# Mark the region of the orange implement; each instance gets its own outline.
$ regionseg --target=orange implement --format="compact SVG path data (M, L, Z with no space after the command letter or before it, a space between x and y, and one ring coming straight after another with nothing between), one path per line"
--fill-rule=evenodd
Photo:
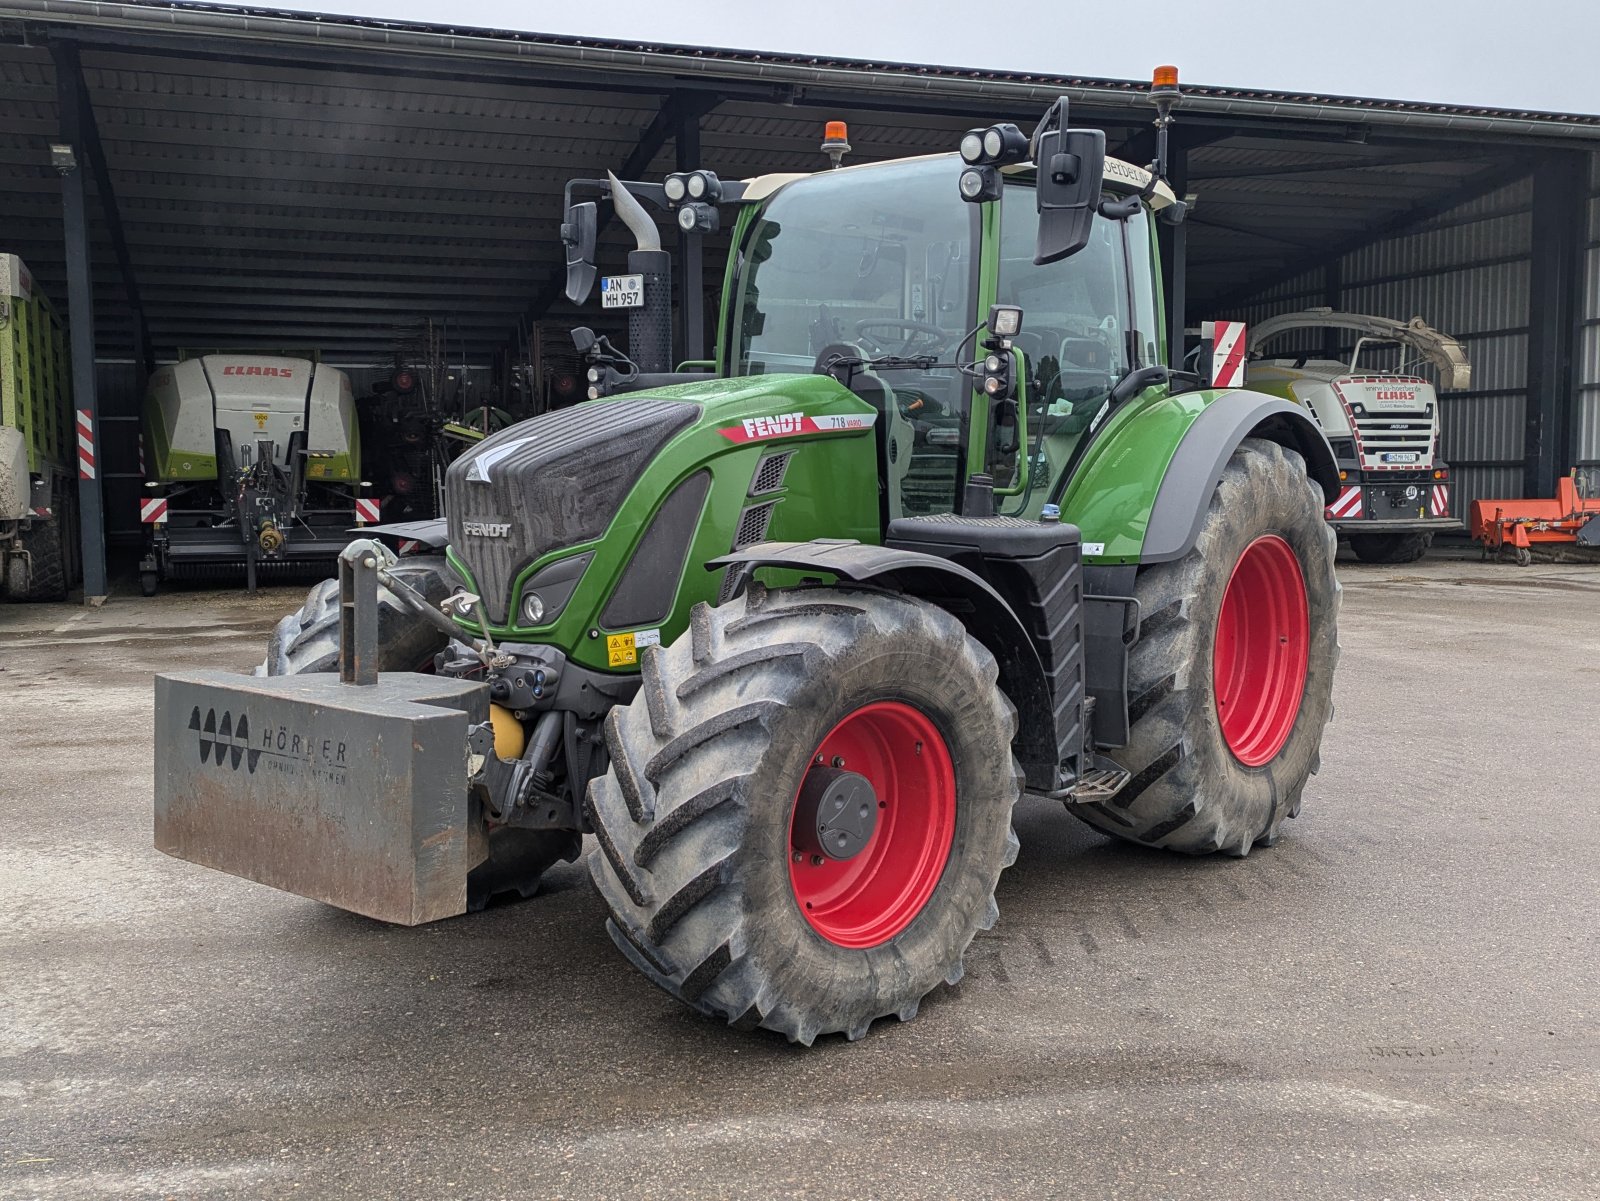
M1524 564L1529 561L1529 547L1534 543L1579 543L1590 546L1600 546L1600 498L1580 497L1574 477L1558 480L1556 499L1478 499L1471 504L1470 525L1472 536L1488 551L1499 551L1508 545L1516 550L1518 562Z

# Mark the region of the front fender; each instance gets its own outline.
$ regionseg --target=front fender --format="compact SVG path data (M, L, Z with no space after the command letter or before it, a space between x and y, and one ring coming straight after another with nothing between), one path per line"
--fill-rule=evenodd
M936 604L956 617L973 637L994 655L999 668L998 685L1018 709L1018 729L1013 748L1032 788L1046 790L1056 787L1057 748L1053 705L1046 675L1031 638L1011 607L985 580L966 568L945 559L916 551L863 544L848 540L822 539L808 542L767 542L710 561L708 568L727 567L739 576L732 595L746 587L756 568L767 567L833 576L858 584L889 589Z
M1306 411L1289 401L1246 390L1221 391L1209 390L1137 399L1115 415L1090 449L1062 496L1062 515L1083 530L1085 563L1128 564L1164 562L1182 557L1193 545L1214 489L1229 458L1247 436L1272 440L1302 455L1310 475L1331 503L1339 489L1337 464L1329 444Z

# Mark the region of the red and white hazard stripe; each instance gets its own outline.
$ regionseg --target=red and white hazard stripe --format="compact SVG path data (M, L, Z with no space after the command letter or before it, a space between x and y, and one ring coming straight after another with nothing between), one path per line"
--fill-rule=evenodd
M1212 341L1212 386L1230 388L1243 387L1245 382L1245 363L1247 346L1244 321L1218 321L1204 323L1202 333Z
M141 479L146 474L145 462L144 443L143 436L141 431L138 437L137 445L138 449L138 469Z
M1363 494L1360 486L1346 486L1341 489L1339 496L1326 509L1326 516L1329 520L1361 517L1363 510Z
M92 480L96 478L96 449L93 438L93 425L90 410L80 409L76 411L78 454L80 479Z
M140 519L142 523L149 524L161 523L167 521L168 505L168 500L164 498L140 499Z
M1448 517L1450 512L1449 489L1448 484L1436 484L1432 487L1430 499L1430 514L1434 517Z
M358 498L355 502L355 516L358 524L377 523L380 519L380 500L369 498Z
M420 542L416 540L406 539L402 539L399 543L399 554L406 555L413 553L419 548Z

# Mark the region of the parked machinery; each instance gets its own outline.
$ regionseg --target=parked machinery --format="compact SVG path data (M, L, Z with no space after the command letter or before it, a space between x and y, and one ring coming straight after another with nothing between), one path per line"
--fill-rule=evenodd
M144 453L148 480L140 516L149 530L146 554L140 565L141 588L152 596L162 579L243 575L252 591L260 571L318 566L329 572L357 523L378 520L377 502L361 499L361 446L351 385L344 372L302 357L238 354L206 354L160 368L150 378L143 411Z
M30 271L18 256L0 253L0 597L14 601L63 599L81 576L75 460L79 442L72 406L65 330L51 303L35 285ZM98 470L94 449L85 434L87 470Z
M1587 549L1600 548L1600 498L1581 495L1578 478L1575 474L1558 480L1556 499L1478 499L1473 502L1471 512L1471 535L1482 546L1484 557L1503 555L1509 548L1520 566L1528 566L1532 560L1531 548L1535 543L1550 546L1566 544Z
M1246 365L1247 387L1293 400L1311 411L1338 458L1341 488L1326 510L1329 521L1363 562L1406 563L1422 557L1436 533L1461 529L1461 522L1451 515L1451 476L1440 452L1441 420L1436 385L1402 366L1393 372L1362 366L1362 355L1393 344L1435 367L1439 390L1470 388L1471 369L1461 344L1417 318L1405 321L1317 308L1270 318L1249 328L1248 346L1257 356ZM1310 329L1332 329L1357 333L1357 343L1348 361L1307 354L1268 356L1261 349L1283 334Z
M629 316L628 352L578 329L594 401L525 420L469 449L446 473L448 552L397 562L374 540L342 555L337 675L299 669L303 639L329 649L317 617L280 626L264 679L212 672L157 677L155 842L166 852L391 921L417 923L459 913L496 891L532 892L544 870L596 840L589 864L617 947L643 974L696 1010L805 1043L833 1031L857 1038L880 1016L910 1020L929 991L961 979L966 948L998 919L994 887L1019 850L1011 810L1025 786L1118 838L1188 853L1248 854L1299 810L1330 713L1339 593L1324 506L1339 488L1333 454L1304 408L1277 397L1204 387L1165 365L1153 225L1185 211L1154 170L1106 160L1101 131L1069 128L1063 97L1029 137L1010 124L969 131L955 154L735 182L702 170L656 182L572 181L564 224L570 300L584 303L595 278L595 196L613 205L637 240L627 272L602 287ZM692 234L734 221L715 363L672 370L670 259L647 203ZM442 607L405 579L427 559L445 586ZM419 674L405 625L434 639L433 674ZM1176 78L1157 76L1163 135ZM385 629L383 612L404 606L414 615Z

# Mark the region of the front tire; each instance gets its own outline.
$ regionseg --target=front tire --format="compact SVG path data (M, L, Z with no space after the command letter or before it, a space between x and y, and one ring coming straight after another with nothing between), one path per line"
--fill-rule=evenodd
M1361 562L1371 564L1402 564L1418 561L1425 555L1433 539L1431 531L1395 534L1351 534L1349 538L1352 551Z
M590 786L588 806L599 847L589 858L590 871L609 911L608 931L628 959L658 985L696 1010L741 1027L765 1027L804 1045L829 1032L859 1039L879 1016L910 1020L929 991L962 978L964 951L997 918L994 885L1018 852L1010 817L1023 777L1011 754L1016 712L996 687L997 664L950 613L892 594L832 587L770 592L758 587L722 608L695 607L688 636L645 653L640 696L605 722L612 768ZM833 772L854 773L871 785L858 811L871 828L847 858L825 853L808 799Z
M1072 807L1088 824L1125 840L1196 855L1219 851L1239 856L1276 841L1283 819L1298 814L1306 781L1317 769L1323 728L1331 716L1340 587L1334 572L1335 536L1323 517L1323 498L1297 453L1265 440L1247 439L1232 456L1210 502L1196 545L1181 560L1141 568L1134 587L1143 613L1142 632L1129 657L1130 736L1128 745L1108 754L1133 774L1125 788L1108 802Z
M281 619L268 641L267 657L255 674L273 676L337 670L339 643L339 583L336 577L313 585L299 610ZM437 627L415 613L388 588L380 583L377 590L379 614L378 651L380 671L430 671L433 658L449 641ZM451 576L443 554L402 558L390 571L436 606L452 591Z

